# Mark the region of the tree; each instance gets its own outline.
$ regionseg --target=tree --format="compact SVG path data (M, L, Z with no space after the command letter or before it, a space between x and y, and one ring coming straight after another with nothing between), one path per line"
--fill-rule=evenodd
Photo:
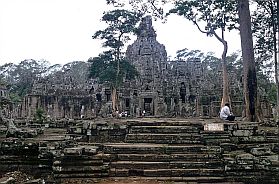
M41 124L45 122L46 120L46 118L44 110L42 108L38 108L37 110L36 108L36 111L34 115L34 121Z
M247 120L250 121L255 121L260 117L256 117L257 113L257 82L255 66L255 60L254 55L252 35L251 26L251 19L249 7L249 0L238 0L238 10L240 30L241 43L243 62L243 80L244 86L245 110L245 115Z
M135 11L142 15L142 16L148 14L152 14L153 17L163 19L164 17L163 5L169 2L171 2L174 0L128 0L130 1L124 0L106 0L107 4L110 4L116 7L123 7L128 4L131 6L132 6L133 11Z
M193 22L199 29L201 31L210 35L216 36L213 31L220 27L222 33L226 28L230 29L237 28L235 23L241 24L240 29L242 52L244 63L244 72L243 70L244 78L244 91L246 110L246 115L248 120L252 121L256 120L257 90L257 83L255 66L255 62L253 50L253 45L251 29L251 20L248 0L227 1L219 0L206 0L198 1L174 0L175 8L170 11L170 13L174 13L185 16L185 17ZM200 27L197 23L202 20L206 22L206 26L204 30L200 29ZM145 0L145 2L154 4L160 2L164 2L164 0ZM224 49L223 56L226 52L225 40L221 34L220 40L216 37L220 41L223 43ZM225 85L226 78L224 76L223 81ZM227 88L224 85L224 94ZM240 20L237 19L236 14L238 14ZM141 6L143 4L143 0L139 0L141 2ZM226 73L224 68L223 74ZM115 0L107 0L113 2Z
M269 60L273 60L274 66L275 79L275 83L277 87L277 116L279 113L279 86L278 63L278 53L277 49L278 49L279 40L277 40L276 35L277 33L279 36L278 19L278 1L270 0L264 1L260 0L256 0L257 5L256 9L252 15L253 19L252 26L253 35L256 39L255 40L255 52L261 60L261 62L265 62Z
M226 29L230 30L235 27L235 19L236 15L235 6L236 8L234 1L228 1L218 0L214 1L208 0L204 0L202 1L176 1L174 8L170 10L169 14L174 13L180 16L184 16L188 20L192 21L199 31L209 36L214 36L217 40L221 42L223 46L222 61L223 83L223 91L221 107L222 105L223 107L226 102L230 102L229 89L229 84L227 66L226 58L228 47L227 42L225 39L225 33L224 35ZM201 28L200 23L205 23L204 29ZM221 35L217 35L217 31L219 28L221 31Z
M104 40L103 47L110 49L104 52L97 57L88 60L91 64L90 73L90 77L99 78L100 82L109 82L112 92L112 107L114 113L118 110L117 93L117 89L122 83L124 78L131 79L135 77L137 73L134 67L128 62L126 60L122 51L126 42L130 39L129 34L136 32L136 25L140 19L140 15L137 13L125 10L116 9L105 13L101 19L109 25L106 29L97 31L92 37L94 39L98 38Z
M222 60L223 82L223 91L221 107L226 102L230 102L229 87L229 82L227 68L226 58L228 47L227 42L224 34L226 29L232 30L231 29L235 28L236 18L236 1L227 1L219 0L211 1L213 0L191 1L173 1L175 7L169 11L168 15L173 13L182 16L191 21L192 21L199 31L209 36L214 36L217 40L221 42L223 46ZM132 0L128 2L132 5L132 7L143 14L148 13L152 13L159 18L163 18L163 10L162 5L169 1L163 0ZM123 2L112 0L107 0L108 4L123 6ZM200 24L201 22L206 24L203 30ZM221 29L221 35L217 34L217 29Z
M10 92L15 94L15 96L20 96L21 98L31 91L32 87L34 81L41 77L43 73L47 71L49 64L48 62L44 60L38 61L31 59L25 59L27 60L21 61L18 65L12 64L6 64L2 66L0 66L0 72L3 77L3 81L4 79L10 86Z

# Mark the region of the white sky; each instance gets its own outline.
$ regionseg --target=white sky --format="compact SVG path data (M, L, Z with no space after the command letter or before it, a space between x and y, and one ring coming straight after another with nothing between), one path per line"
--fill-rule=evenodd
M46 60L53 64L63 64L74 61L87 61L89 57L97 56L101 51L101 40L92 40L92 35L98 30L104 28L105 24L100 22L103 12L109 9L104 0L0 0L0 65L7 63L18 63L25 59ZM180 49L186 48L191 49L198 49L206 52L210 51L215 52L217 57L221 56L222 50L222 44L213 37L209 37L199 32L195 26L182 17L174 16L170 16L164 25L161 21L153 22L153 26L157 32L157 40L161 43L165 45L169 56L175 56L175 52ZM238 34L228 32L226 35L229 47L228 54L240 49L240 38Z

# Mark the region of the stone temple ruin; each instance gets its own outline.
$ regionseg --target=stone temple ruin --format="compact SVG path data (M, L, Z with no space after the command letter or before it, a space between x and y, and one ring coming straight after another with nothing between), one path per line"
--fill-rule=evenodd
M203 65L199 58L193 58L186 61L182 60L170 61L167 58L167 53L164 46L156 40L156 33L152 25L152 20L150 16L144 17L139 27L139 32L136 41L127 48L126 55L128 59L136 68L140 75L133 81L124 81L124 85L119 90L119 112L125 112L132 117L140 117L144 111L146 116L163 117L184 117L205 116L214 117L218 116L220 102L221 86L213 85L209 80ZM23 118L32 118L36 109L40 107L46 112L48 116L54 119L78 119L82 118L87 119L91 119L97 116L107 117L112 114L111 90L108 86L99 84L97 79L87 79L89 64L84 64L83 72L74 78L68 75L71 71L66 71L50 78L41 79L34 84L32 92L25 97L24 101L17 111L16 116ZM242 106L242 102L236 101L233 106L236 115L241 116ZM232 86L232 90L237 89ZM221 85L221 76L220 81Z
M168 182L211 183L278 183L279 177L279 132L278 125L271 121L269 125L255 122L238 121L234 122L226 122L212 118L200 118L201 117L216 116L219 110L221 87L216 86L214 82L210 81L202 62L198 59L169 61L164 46L157 41L150 17L145 17L140 25L140 31L136 41L127 48L127 57L140 73L139 77L133 81L125 81L123 87L119 89L120 111L126 111L132 118L97 118L111 116L111 91L106 84L99 84L97 79L87 79L89 63L83 63L67 65L60 71L36 81L30 94L26 95L22 104L15 108L11 108L7 102L5 108L1 108L0 135L0 183L68 183L95 183L104 178L116 180L132 177L136 179L153 180L160 180ZM239 93L238 89L232 85L233 110L237 116L241 116L242 102L234 94ZM38 108L43 109L48 119L42 124L38 124L33 118ZM0 86L1 102L8 99L6 87ZM265 116L270 115L268 106L265 106ZM146 117L140 116L144 110ZM74 72L77 66L80 72ZM183 118L195 116L199 118ZM9 125L4 127L3 122Z

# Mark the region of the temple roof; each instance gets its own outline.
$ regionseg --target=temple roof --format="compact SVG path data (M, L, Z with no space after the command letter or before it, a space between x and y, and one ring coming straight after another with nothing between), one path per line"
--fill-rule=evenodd
M152 25L152 17L150 16L145 16L147 17L143 17L141 22L139 26L139 32L138 36L141 37L155 37L157 36L154 29Z

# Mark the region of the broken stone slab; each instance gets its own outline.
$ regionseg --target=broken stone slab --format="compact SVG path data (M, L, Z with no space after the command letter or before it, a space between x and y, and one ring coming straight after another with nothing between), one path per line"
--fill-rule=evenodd
M236 160L237 164L248 165L253 165L255 161L255 156L251 155L253 154L245 153L247 154L241 154L236 156Z
M229 164L225 165L225 171L239 171L243 170L248 171L254 170L255 168L254 164L240 164L242 165L234 164Z
M65 156L66 155L73 155L77 156L86 155L95 155L97 152L98 147L96 146L79 146L77 147L69 148L65 148L63 151Z
M222 123L205 123L204 126L204 131L224 131L224 124Z
M83 152L83 148L81 147L77 147L73 148L65 148L64 150L64 154L67 155L74 155L81 156Z
M250 130L234 130L232 133L233 136L242 137L247 137L253 134L254 133Z
M35 180L30 180L23 183L25 184L43 184L44 182L44 180L42 179L33 179Z
M270 153L274 155L264 156L260 156L260 158L263 158L269 160L270 162L275 161L279 161L279 155L274 153Z
M237 145L233 143L227 142L222 142L224 143L220 143L220 147L222 148L224 152L229 152L237 150Z
M252 148L250 152L252 154L256 156L258 156L271 155L272 153L270 148L268 147L261 147L257 148Z
M10 177L2 177L4 178L0 178L0 184L16 184L16 182L14 178Z
M95 155L97 153L98 147L96 146L83 146L84 154L87 155Z
M266 137L262 136L250 136L248 137L237 137L238 139L238 143L266 143Z
M255 122L238 122L237 124L237 128L240 130L257 130L259 125L259 123Z

